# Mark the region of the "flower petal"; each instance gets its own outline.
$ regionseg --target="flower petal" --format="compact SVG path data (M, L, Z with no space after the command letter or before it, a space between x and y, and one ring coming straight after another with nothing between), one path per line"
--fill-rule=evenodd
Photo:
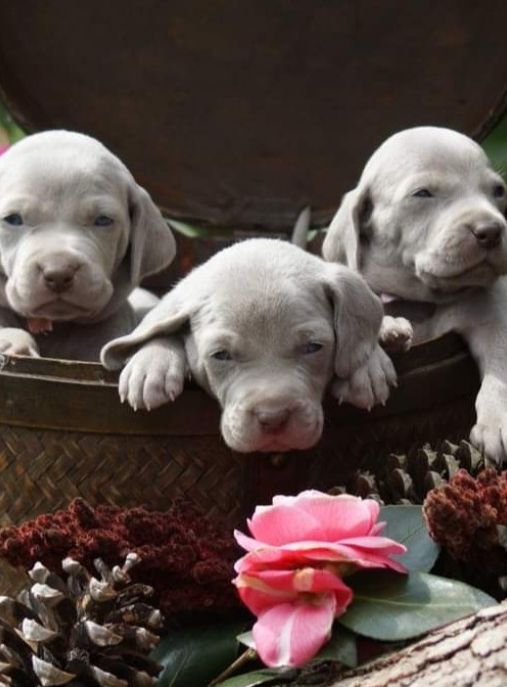
M352 599L352 591L339 576L328 570L308 568L288 570L259 570L241 574L233 581L244 604L256 615L280 603L296 601L303 594L316 596L325 593L334 593L339 608L345 608Z
M319 492L310 491L301 493L297 498L297 507L312 516L320 525L320 530L315 538L320 540L334 542L347 538L369 535L377 520L380 508L378 503L372 499L363 499L346 494L333 496Z
M234 530L234 536L238 544L243 548L248 551L254 551L262 547L261 543L238 530Z
M317 498L322 496L326 496L329 498L335 498L335 497L318 490L310 489L301 492L295 496L275 495L272 500L272 505L287 505L291 506L299 503L300 500L311 498ZM339 496L342 498L356 500L358 497L348 494L344 494Z
M281 588L277 589L269 586L261 579L248 575L239 574L233 581L237 588L240 597L242 601L253 614L258 616L266 610L282 603L295 601L298 597L298 593L294 590L290 588L285 589Z
M342 579L329 570L319 569L308 567L289 570L261 570L241 575L240 577L246 580L251 580L255 583L261 583L274 591L279 591L305 593L319 593L333 591L341 593L345 592L345 598L349 594L350 590L345 584Z
M255 570L300 568L313 565L351 563L363 568L386 567L405 573L405 567L396 561L392 561L388 556L394 554L399 555L405 552L406 548L402 545L389 539L372 537L349 540L345 543L328 543L316 541L299 542L281 547L268 547L251 551L236 562L235 568L237 572L251 572ZM375 539L380 539L379 546L375 544ZM351 540L354 544L349 545ZM354 543L359 541L360 545Z
M404 554L408 549L402 544L394 540L380 536L374 536L372 537L361 537L345 539L340 541L340 544L344 546L351 546L368 550L377 550L382 549L384 553L395 554Z
M293 603L286 603L275 606L261 614L253 629L253 635L257 651L262 661L270 667L287 666L301 666L316 655L322 646L329 638L337 608L335 597L331 593L322 598L319 604Z
M252 535L259 541L259 545L266 544L277 546L300 540L319 538L320 524L312 515L294 506L279 505L270 507L257 507L252 518L248 523Z

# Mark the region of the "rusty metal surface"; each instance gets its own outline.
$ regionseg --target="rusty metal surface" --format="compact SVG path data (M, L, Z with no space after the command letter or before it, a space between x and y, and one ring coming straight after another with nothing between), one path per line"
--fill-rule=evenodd
M429 3L425 0L183 0L88 0L82 2L25 0L0 3L0 86L19 119L31 129L63 127L85 131L98 137L119 154L160 204L175 216L226 226L240 225L265 229L288 228L303 205L311 203L316 220L326 222L336 207L342 193L354 183L367 156L385 136L403 127L429 123L453 127L480 137L504 109L507 78L507 2L499 0L477 3L448 0Z

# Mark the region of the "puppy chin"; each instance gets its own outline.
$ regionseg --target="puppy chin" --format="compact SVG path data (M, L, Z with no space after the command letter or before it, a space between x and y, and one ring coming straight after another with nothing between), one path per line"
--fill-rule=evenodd
M281 430L271 433L260 430L256 425L256 421L250 414L225 410L221 419L221 427L222 435L227 445L233 450L241 453L266 452L285 452L295 450L305 450L314 446L320 439L323 427L323 414L322 409L319 405L311 415L307 412L303 419L298 412L290 419L287 425Z
M499 276L505 272L499 267L482 258L472 262L452 263L426 256L422 259L416 259L416 276L429 288L447 293L453 293L471 288L491 286Z
M23 294L18 291L14 282L7 282L5 291L8 303L12 310L23 317L30 318L34 317L63 322L76 321L84 321L94 319L106 306L109 302L113 293L113 288L110 282L104 283L99 292L84 295L70 291L58 295L48 292L44 294L28 292Z

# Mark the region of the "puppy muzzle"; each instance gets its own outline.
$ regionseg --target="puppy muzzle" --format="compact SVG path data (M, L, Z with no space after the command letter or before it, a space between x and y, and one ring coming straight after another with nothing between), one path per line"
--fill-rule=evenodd
M61 251L57 253L50 253L19 260L6 284L6 294L12 308L21 315L32 317L44 317L54 320L66 321L78 318L91 317L106 305L112 294L112 284L101 268L91 261L84 260L73 252Z
M434 236L427 249L416 255L415 264L417 276L431 287L439 287L445 290L458 288L491 285L497 277L507 273L507 223L500 214L481 214L475 217L469 215L434 232Z
M246 401L226 404L222 417L221 426L224 439L232 449L241 452L262 452L298 450L308 449L320 439L323 425L323 413L321 403L315 400L294 400L294 396L286 395L278 400L260 399L254 403Z

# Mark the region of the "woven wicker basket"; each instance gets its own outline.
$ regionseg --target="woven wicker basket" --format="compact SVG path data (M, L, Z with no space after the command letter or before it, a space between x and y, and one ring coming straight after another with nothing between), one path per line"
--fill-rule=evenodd
M219 409L215 401L198 389L188 388L176 402L152 412L134 412L126 405L120 405L114 375L95 364L36 359L4 358L0 375L0 489L3 525L18 523L37 514L61 507L78 495L94 503L105 502L123 505L147 504L160 510L166 507L170 498L186 494L206 513L222 515L231 525L237 524L254 504L262 502L278 491L293 492L310 484L324 488L333 486L373 451L381 458L389 452L408 448L415 443L467 435L473 415L473 399L477 389L477 372L458 337L448 336L436 342L417 347L397 361L401 383L386 406L367 413L338 404L333 398L326 401L326 424L322 440L314 450L276 455L239 455L227 448L219 434Z
M239 455L227 448L219 434L219 409L215 401L198 389L188 388L177 401L156 411L134 413L128 406L119 404L115 376L96 364L2 357L0 375L0 521L3 526L20 523L39 514L61 508L78 495L93 504L104 503L131 506L146 504L155 509L165 509L173 496L188 496L204 513L221 516L232 527L241 523L256 504L268 502L275 493L294 493L309 486L325 489L344 482L351 471L373 455L382 460L390 451L407 450L413 445L467 436L473 417L473 402L479 384L475 367L459 338L452 336L418 347L397 362L401 382L385 408L378 408L369 414L346 406L339 406L333 398L326 401L326 424L321 443L310 451L277 454ZM1 593L15 593L23 581L23 574L0 562Z

